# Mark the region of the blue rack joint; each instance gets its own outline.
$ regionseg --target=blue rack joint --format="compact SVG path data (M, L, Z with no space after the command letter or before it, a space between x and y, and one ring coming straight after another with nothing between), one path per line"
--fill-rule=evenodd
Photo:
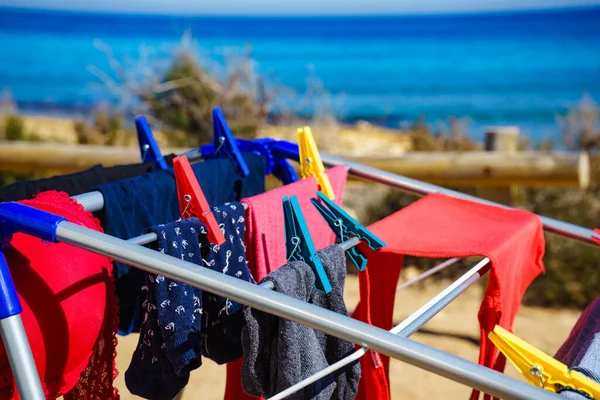
M56 242L56 230L61 221L66 221L66 218L59 216L31 207L14 202L7 202L5 203L0 203L0 310L0 319L4 319L21 313L22 309L6 259L3 252L9 245L13 234L17 232L23 232L40 238L49 241Z

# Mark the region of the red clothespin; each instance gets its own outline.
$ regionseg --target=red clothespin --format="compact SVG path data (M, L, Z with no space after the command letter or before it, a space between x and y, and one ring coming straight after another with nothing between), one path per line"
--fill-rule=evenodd
M222 245L226 240L217 222L197 180L186 155L177 157L173 161L173 165L180 209L182 219L188 218L194 216L206 225L208 230L208 238L211 243Z
M597 245L600 245L600 229L596 228L594 229L594 233L596 236L593 235L591 238Z

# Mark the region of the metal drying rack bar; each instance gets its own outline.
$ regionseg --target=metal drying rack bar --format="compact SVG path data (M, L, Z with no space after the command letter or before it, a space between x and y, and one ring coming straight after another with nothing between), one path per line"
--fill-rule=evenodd
M493 395L508 399L554 399L556 395L525 383L517 381L503 374L463 359L340 314L301 301L241 280L157 252L65 221L59 223L56 229L56 239L112 258L143 270L183 282L272 314L310 327L366 347Z

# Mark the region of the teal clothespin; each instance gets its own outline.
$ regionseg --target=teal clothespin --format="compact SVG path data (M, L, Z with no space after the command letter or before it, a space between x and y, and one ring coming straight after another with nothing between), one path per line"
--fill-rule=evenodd
M286 244L286 257L288 261L302 261L310 266L315 276L315 288L325 293L331 292L332 288L316 250L296 196L283 197L283 206Z
M361 241L365 240L371 249L376 250L386 246L385 243L348 214L340 207L332 201L322 192L317 192L317 196L325 205L321 204L317 199L311 199L311 201L334 232L339 242L344 242L348 240L352 237L358 237ZM347 250L347 254L350 259L361 272L367 267L367 259L355 246Z

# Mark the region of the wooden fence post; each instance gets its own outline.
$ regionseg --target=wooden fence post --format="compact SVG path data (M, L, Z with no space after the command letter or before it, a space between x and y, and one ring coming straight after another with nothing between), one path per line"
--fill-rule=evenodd
M492 152L499 152L512 154L518 152L518 148L520 136L520 131L518 127L510 126L504 126L500 127L491 127L485 130L485 141L484 145L485 151ZM507 205L512 205L512 188L509 186L505 187L479 187L477 190L477 195L488 200ZM478 280L477 284L482 300L489 283L489 273Z
M520 136L520 131L518 127L510 126L504 126L502 127L491 127L486 130L485 135L485 150L491 152L514 153L518 152L518 148ZM491 188L487 187L478 189L477 193L480 197L506 205L511 205L512 201L511 190L511 186L503 188Z

